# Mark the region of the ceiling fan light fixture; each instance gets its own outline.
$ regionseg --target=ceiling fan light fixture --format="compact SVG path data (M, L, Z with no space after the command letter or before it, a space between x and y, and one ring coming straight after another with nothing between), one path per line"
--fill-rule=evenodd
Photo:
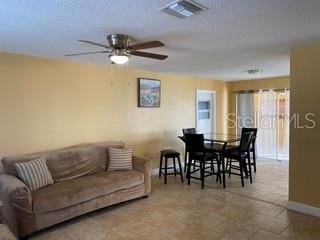
M125 54L113 54L109 56L110 59L113 63L121 65L127 63L129 60L129 56Z

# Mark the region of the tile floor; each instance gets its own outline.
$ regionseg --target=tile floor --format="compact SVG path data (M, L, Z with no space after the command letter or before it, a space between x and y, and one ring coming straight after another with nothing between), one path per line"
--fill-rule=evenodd
M193 181L189 187L185 184L181 184L178 177L170 176L167 185L163 185L163 180L153 176L153 189L149 198L136 200L110 207L75 219L40 232L32 236L32 240L81 240L92 239L97 240L140 239L164 239L168 240L181 239L186 240L190 239L231 240L274 240L279 239L289 240L293 239L302 240L320 240L320 219L286 210L286 204L288 188L288 167L286 163L272 162L260 162L258 166L258 172L255 176L253 185L246 182L245 188L241 188L240 180L236 175L227 180L227 188L224 189L212 179L206 179L206 187L202 190L198 182Z

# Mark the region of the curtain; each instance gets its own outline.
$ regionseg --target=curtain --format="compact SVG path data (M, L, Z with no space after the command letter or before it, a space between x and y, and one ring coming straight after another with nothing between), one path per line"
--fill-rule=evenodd
M258 123L257 150L257 155L262 158L271 158L276 159L278 154L277 153L277 127L278 123L277 110L277 93L271 89L270 91L259 91L259 119Z
M254 94L252 93L238 93L237 96L237 133L240 134L241 132L241 128L246 127L250 128L255 126L254 111Z
M289 90L285 90L285 91L279 98L279 121L278 132L279 130L278 139L279 148L278 155L278 159L280 160L284 160L288 161L289 159L289 120L290 116L289 109L289 104L290 98Z
M289 90L285 90L284 92L276 92L272 90L267 91L259 91L259 93L237 93L237 133L240 135L242 127L254 127L258 128L258 134L256 142L257 156L261 159L268 159L289 160L289 117L290 119L289 110Z

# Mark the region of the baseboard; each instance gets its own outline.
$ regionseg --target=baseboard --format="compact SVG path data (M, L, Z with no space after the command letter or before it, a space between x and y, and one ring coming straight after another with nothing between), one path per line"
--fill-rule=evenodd
M154 176L159 174L159 168L154 168L156 169L152 169L151 174ZM182 170L183 172L184 167L184 163L181 163ZM178 168L179 170L179 167L177 163L176 166L176 168L179 172ZM173 165L168 165L168 167L173 167Z
M151 171L152 176L158 175L159 173L159 168L155 168L157 169L152 169L152 173Z
M320 208L315 207L308 205L303 204L291 201L288 201L287 206L288 209L294 211L310 215L318 217L320 217Z

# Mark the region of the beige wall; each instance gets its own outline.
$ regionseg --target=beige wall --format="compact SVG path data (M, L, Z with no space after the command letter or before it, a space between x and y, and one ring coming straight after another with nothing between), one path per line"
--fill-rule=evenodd
M134 146L135 153L156 160L153 167L158 167L159 149L166 147L171 147L183 151L183 144L177 139L177 135L181 133L181 129L185 127L193 127L195 123L195 89L215 90L217 95L217 131L222 132L226 131L225 115L228 107L228 92L226 83L219 81L210 81L198 78L161 74L135 70L128 70L124 67L96 65L92 65L44 59L2 53L0 57L0 155L17 154L62 147L83 142L100 141L113 139L126 141ZM147 77L161 80L161 108L137 108L137 77Z
M271 89L285 89L285 88L289 89L290 87L290 77L288 76L289 77L284 77L272 78L255 80L230 82L228 87L229 91L229 95L228 93L229 99L229 113L235 114L236 112L236 94L233 94L233 92L244 90L250 90ZM232 119L231 120L228 124L231 128L228 128L228 132L235 135L236 129L237 128L233 128L232 129L233 124L230 122L235 120L234 118L230 116L229 119Z
M317 207L320 207L320 176L319 172L320 166L319 154L320 130L319 126L320 104L320 69L319 65L320 61L320 45L317 46L301 48L292 50L291 55L291 80L290 84L291 90L291 114L300 114L300 127L308 123L304 119L305 113L315 113L317 122L316 127L312 129L304 128L296 128L292 123L290 129L290 163L289 186L289 200L300 203Z

